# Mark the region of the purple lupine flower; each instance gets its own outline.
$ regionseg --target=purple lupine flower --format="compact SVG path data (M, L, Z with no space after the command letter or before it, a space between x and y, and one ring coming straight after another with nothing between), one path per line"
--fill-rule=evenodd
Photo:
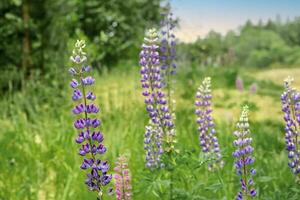
M94 84L95 80L93 77L89 76L88 76L84 78L81 78L81 84L84 85L90 85Z
M200 146L202 147L202 151L210 157L214 157L213 161L208 163L209 169L211 170L217 167L223 167L224 163L223 164L222 156L220 150L218 139L216 136L216 131L214 127L215 126L214 121L212 115L212 109L211 102L212 98L211 89L211 77L206 77L203 81L198 90L196 94L196 102L195 100L197 120L198 125L199 137Z
M79 87L77 86L79 85L77 80L76 79L72 79L70 83L70 86L73 88Z
M163 131L161 127L149 124L149 125L145 127L144 144L144 149L146 152L146 166L149 168L163 167L164 166L162 162L161 164L161 157L164 151L163 152L162 139L163 135Z
M285 137L286 149L288 152L288 158L291 160L288 162L288 166L293 170L291 171L295 174L299 174L300 172L300 143L299 139L300 113L300 92L296 90L297 89L291 87L291 83L294 82L292 78L288 77L285 81L285 90L281 96L282 110L284 114L285 128Z
M167 91L166 92L168 101L172 112L174 113L175 102L172 98L173 90L173 86L175 82L171 75L175 75L177 66L175 62L176 58L176 39L174 34L174 30L176 27L176 22L171 11L171 7L169 3L164 7L163 13L162 11L161 15L160 30L161 30L160 45L160 53L161 69L162 83L164 87L166 87Z
M78 73L77 72L74 68L71 68L67 71L69 71L70 75L74 76Z
M251 146L252 140L250 134L248 118L248 114L249 110L246 104L243 108L240 118L237 124L237 129L234 133L237 139L233 143L236 148L237 149L233 152L233 156L236 160L234 165L237 173L240 177L241 190L237 193L236 200L241 200L248 197L252 198L256 196L256 191L253 187L254 184L253 177L256 173L255 169L251 167L255 160L251 155L255 149Z
M82 94L80 90L79 89L75 89L73 92L72 98L74 101L78 100L82 98Z
M113 170L117 173L114 176L115 180L116 180L115 184L116 190L116 196L117 200L131 200L132 198L132 194L131 175L128 167L127 158L124 156L120 156L117 160L115 169Z
M87 58L84 51L85 45L85 41L77 41L71 59L76 67L71 68L69 71L74 78L71 80L70 85L73 90L72 99L77 102L72 111L77 118L74 123L74 126L79 132L75 142L81 145L78 152L79 155L84 157L80 168L86 171L86 179L85 183L88 187L89 190L94 191L98 193L98 198L101 199L104 186L108 184L112 178L112 175L108 173L109 166L107 161L100 159L100 156L106 152L106 147L102 143L104 138L102 133L96 130L101 125L101 121L93 116L99 112L99 108L94 104L88 101L95 101L95 95L91 92L89 87L95 82L94 78L85 74L90 71L90 67L83 65Z
M162 75L172 75L176 73L176 67L177 67L175 63L176 55L176 42L174 32L174 30L176 26L176 22L171 11L171 7L168 3L161 14L162 19L161 20L160 24L161 30L160 51L161 55L160 56L162 62L161 63L161 69L163 70L164 74ZM168 84L167 82L164 84ZM167 81L169 80L164 80Z
M257 93L257 85L258 84L254 83L250 85L250 93L254 94Z
M241 77L237 77L235 83L236 89L241 92L243 92L244 88L243 79L242 81Z
M95 94L94 96L93 92L89 91L86 96L86 97L88 100L92 100L92 101L96 99Z
M159 54L158 50L159 46L157 45L158 41L158 37L157 33L155 29L150 29L146 34L140 55L140 61L141 71L140 69L141 77L141 83L143 90L142 94L145 98L146 109L150 118L150 122L149 123L152 128L152 133L159 133L163 132L162 137L164 137L167 144L166 151L170 151L174 150L174 140L175 134L174 123L170 111L168 101L166 100L166 96L162 88L161 70L159 66L160 65L159 58ZM148 167L153 167L149 163L147 159L149 158L149 148L146 148L146 158ZM145 139L146 143L148 140L148 131L146 127ZM150 142L158 143L156 140L151 139ZM156 136L153 138L160 138L161 136Z

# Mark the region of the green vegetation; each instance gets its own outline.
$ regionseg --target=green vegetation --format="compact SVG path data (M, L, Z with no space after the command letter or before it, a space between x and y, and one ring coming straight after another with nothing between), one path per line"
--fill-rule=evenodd
M284 148L283 125L278 98L280 91L276 91L276 96L270 95L267 91L279 90L280 86L270 80L270 84L260 85L260 80L255 80L256 74L248 75L249 71L236 68L217 70L218 71L201 69L179 72L177 84L177 118L178 144L180 151L174 187L176 199L233 199L239 186L233 167L232 146L234 125L238 117L240 107L244 103L248 103L251 110L250 114L252 135L254 140L256 162L255 165L258 171L256 179L260 199L298 199L300 195L300 190L287 164L287 156ZM0 146L2 161L0 165L0 199L79 199L93 199L92 195L87 191L83 183L84 176L79 167L80 159L77 155L77 145L73 142L75 137L75 131L72 126L71 104L69 100L71 91L59 90L59 83L53 82L52 87L46 87L35 81L25 81L26 87L21 91L11 92L1 99L1 116L0 125L1 129ZM138 68L130 66L128 71L116 69L107 74L103 74L96 77L96 91L101 109L100 116L103 120L103 130L106 136L105 143L109 149L106 156L109 160L114 161L119 154L124 152L130 155L129 163L133 178L133 189L135 199L168 199L168 178L155 171L145 170L144 162L143 139L144 128L147 118L140 92ZM202 77L212 75L216 123L220 138L220 144L224 154L225 165L224 169L217 173L208 173L198 143L198 134L196 128L194 109L194 93ZM234 81L237 74L248 80L245 84L247 89L247 82L256 82L263 91L256 94L251 94L247 91L239 92L234 89ZM272 73L271 69L264 73Z
M15 89L21 88L22 84L22 77L27 77L38 74L44 77L63 79L63 77L56 77L65 73L64 68L69 65L69 56L75 40L79 38L86 40L89 45L89 61L93 66L99 70L112 67L121 60L128 60L136 57L142 40L145 28L159 23L159 18L160 0L154 0L150 1L142 0L132 0L128 1L118 0L97 0L81 1L73 0L69 1L59 0L38 0L34 1L26 0L3 0L0 5L0 37L1 41L0 48L0 93L6 90L11 86Z
M103 121L103 130L108 151L105 155L113 169L116 158L121 154L129 155L129 165L133 178L133 195L136 200L168 199L170 182L167 171L151 171L145 168L143 143L144 137L144 128L148 121L139 81L138 54L145 28L158 26L161 0L100 0L79 1L49 0L3 0L0 5L0 150L1 157L0 168L0 200L75 200L96 199L84 186L85 175L78 167L83 160L77 155L78 145L74 142L76 133L73 127L71 89L67 87L70 79L67 70L70 65L69 56L75 39L85 39L88 46L89 61L96 75L95 93L101 110L99 116ZM232 200L239 189L239 179L234 170L232 157L234 124L238 119L241 106L247 103L250 107L250 122L255 151L257 175L254 179L258 193L258 199L271 200L300 200L300 187L287 165L288 159L284 144L284 126L281 113L280 96L283 89L282 80L288 75L295 76L295 86L300 89L300 69L295 67L300 64L300 17L284 23L279 19L254 25L249 20L238 32L229 32L224 36L212 31L206 38L200 38L194 43L178 43L178 69L175 88L177 141L180 152L177 157L177 166L174 170L173 177L174 199L185 200ZM214 117L225 164L223 169L214 173L208 172L206 162L199 146L194 101L196 89L206 75L212 78ZM244 81L245 90L241 93L234 88L237 75ZM252 83L258 84L257 93L251 94L248 89ZM104 199L116 199L106 195Z
M240 31L230 31L224 36L216 32L212 31L204 38L200 38L195 42L191 44L180 44L180 57L189 61L189 65L218 66L238 65L241 66L265 68L272 66L289 65L296 65L300 63L299 57L300 53L300 43L299 39L300 27L300 19L299 17L287 22L282 22L279 17L274 21L270 20L266 23L259 22L258 24L254 24L249 21L238 30Z

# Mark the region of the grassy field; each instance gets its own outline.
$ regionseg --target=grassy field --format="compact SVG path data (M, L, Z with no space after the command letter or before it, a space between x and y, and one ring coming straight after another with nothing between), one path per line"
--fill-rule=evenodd
M254 141L257 175L254 180L258 189L258 199L271 200L295 200L300 199L300 186L295 183L295 178L287 165L288 160L284 144L284 125L282 119L280 100L280 95L282 91L282 79L289 74L299 78L300 69L279 69L259 71L233 68L214 68L210 69L186 69L178 72L175 96L177 101L176 110L176 121L179 153L178 166L175 171L174 193L177 199L193 199L232 200L239 188L239 179L234 171L232 154L233 148L233 131L242 105L246 103L250 106L250 120L252 134ZM73 118L71 112L72 105L70 100L71 90L60 86L63 82L55 80L50 86L44 86L38 81L29 81L25 83L25 89L21 91L11 91L0 100L0 151L1 155L0 170L0 200L72 200L95 199L95 195L87 191L84 184L85 175L79 168L82 159L77 155L78 146L74 141L76 133L73 127ZM134 199L150 200L155 199L168 199L168 187L170 183L164 170L151 172L145 168L143 144L144 127L147 121L147 116L141 95L138 68L127 70L116 70L96 76L96 89L97 101L101 108L99 116L103 122L102 129L105 135L105 144L108 148L106 156L113 167L117 156L124 153L129 156L129 164L133 179ZM194 95L197 88L205 76L212 76L214 116L225 162L224 168L216 173L208 172L200 151L194 111ZM244 81L246 91L240 92L235 89L235 79L238 74ZM254 82L258 84L258 92L254 94L249 94L249 85ZM300 79L294 84L300 89ZM106 195L104 199L116 199Z

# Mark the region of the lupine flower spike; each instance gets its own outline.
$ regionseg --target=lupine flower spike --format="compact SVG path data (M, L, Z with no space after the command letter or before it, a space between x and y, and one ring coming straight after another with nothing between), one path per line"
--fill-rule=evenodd
M252 83L254 84L251 84L250 89L250 93L254 94L258 92L257 91L258 88L256 83Z
M217 167L223 167L223 162L222 157L220 151L218 140L216 136L216 131L214 127L215 126L212 115L212 111L211 102L212 98L211 89L211 77L206 77L198 89L196 95L196 99L195 103L196 107L197 122L199 126L198 128L199 134L199 138L200 146L202 147L202 151L209 157L213 157L216 158L211 161L213 162L209 162L209 169L211 170Z
M73 54L70 58L74 65L69 71L73 78L70 83L73 90L72 99L76 104L72 110L77 119L75 121L74 126L78 131L78 135L76 139L76 143L81 144L78 154L83 157L83 161L80 167L82 170L86 171L86 179L85 183L90 191L98 192L98 199L102 199L103 187L109 183L112 178L112 174L108 174L109 166L107 161L99 158L106 152L106 147L102 144L104 137L102 133L98 129L101 124L100 120L96 118L96 115L99 111L99 107L92 103L96 98L90 87L96 81L93 77L88 75L91 68L85 65L85 61L87 60L86 53L84 52L85 42L81 40L76 42Z
M174 32L174 30L176 26L176 22L171 11L171 7L169 3L164 7L163 13L162 11L161 15L162 19L160 23L161 27L160 53L162 82L164 87L166 87L168 100L169 103L172 111L174 111L175 104L175 100L173 98L172 100L173 89L173 85L174 81L171 75L175 75L177 66L175 62L176 56L176 38Z
M237 173L240 177L241 190L237 193L236 200L241 200L249 198L254 198L257 193L253 186L254 184L253 177L256 173L255 169L251 167L255 160L251 155L255 149L251 146L252 140L250 134L248 118L248 114L249 110L246 104L243 108L240 118L237 124L237 128L234 134L237 139L233 142L236 149L233 153L233 157L235 158L235 168Z
M145 127L144 144L144 148L146 152L146 165L149 169L150 168L164 167L164 165L161 161L161 157L164 151L163 150L162 142L163 137L163 133L162 128L156 125L151 122L149 122L148 126Z
M237 90L241 92L243 92L244 88L243 79L242 81L241 77L237 77L236 80L235 85Z
M146 34L140 55L140 61L141 71L140 69L141 77L141 82L143 90L142 94L145 98L146 109L148 113L150 120L149 124L146 128L145 137L144 144L145 142L146 157L147 167L160 167L161 162L160 157L163 153L162 140L166 142L167 146L164 151L172 151L174 148L175 138L174 140L175 134L174 123L172 117L164 91L162 89L162 80L160 72L159 52L158 51L158 37L156 29L150 29Z
M114 169L115 173L114 177L116 181L115 183L116 191L116 196L117 200L131 200L132 198L132 194L131 177L130 172L128 166L127 159L125 156L121 156L117 159L116 166Z
M290 160L288 164L294 174L299 174L300 172L300 144L299 137L300 115L300 93L296 89L291 87L291 83L294 82L292 78L288 77L285 81L285 90L281 97L282 106L282 110L284 114L285 126L285 137L286 149L288 153L288 157Z

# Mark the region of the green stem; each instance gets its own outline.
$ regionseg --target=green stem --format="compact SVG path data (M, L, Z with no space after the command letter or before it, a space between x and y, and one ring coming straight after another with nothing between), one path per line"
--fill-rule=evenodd
M87 105L86 94L84 85L82 84L81 83L83 96L84 104L84 105L86 109ZM84 110L85 117L86 122L88 118L88 114L87 112L85 108L85 112ZM92 147L92 142L91 137L88 141L90 146L91 149ZM92 152L91 150L90 153L93 159L95 160L95 157L93 153ZM86 131L89 131L89 127L87 125L86 127ZM81 79L84 77L80 76L80 80Z
M83 84L81 84L82 88L83 97L85 110L84 111L85 120L86 122L88 118L88 114L86 109L87 105L87 101L86 96L85 88ZM91 136L88 140L88 144L89 143L91 149L90 150L90 154L94 161L96 162L96 160L95 156L92 152L92 141ZM97 190L99 197L98 195L99 200L103 200L102 196L101 185L100 183L100 186L98 181L97 180L97 184L100 189L99 190L98 192ZM89 126L86 126L86 131L89 132ZM81 73L80 77L80 81L83 78Z
M173 174L171 169L170 174L170 200L174 199L173 198Z
M247 170L245 162L246 159L244 154L242 157L243 165L243 173L242 178L244 182L245 186L245 199L247 199L248 193L247 178ZM246 146L242 145L241 149L244 149L245 147ZM245 136L244 134L242 137L243 141L245 137ZM245 131L243 130L242 130L243 132Z
M102 191L101 194L98 194L97 200L104 200L104 198L102 194Z
M167 75L167 82L168 100L170 108L170 110L173 110L173 106L171 102L171 85L170 80L171 82L170 77L170 70L171 66L170 59L167 59L166 62L167 66L167 70L165 74L166 77ZM167 20L167 43L168 41L167 48L167 58L170 58L171 54L171 49L169 42L170 38L169 25L168 19ZM168 15L166 16L168 17Z
M295 133L295 142L296 146L295 144L296 151L298 154L298 135L299 131L298 133L299 127L297 126L297 122L295 112L295 107L292 103L291 107L293 120L294 121Z
M100 192L99 190L97 200L104 200L102 189L100 187Z
M123 163L121 163L121 169L122 183L122 189L124 197L125 200L125 185L124 176Z
M168 152L169 162L170 160L170 166L168 166L168 170L170 175L170 200L174 199L173 198L173 187L174 189L173 181L174 183L173 171L176 164L176 163L173 162L173 151L169 151L171 152Z

